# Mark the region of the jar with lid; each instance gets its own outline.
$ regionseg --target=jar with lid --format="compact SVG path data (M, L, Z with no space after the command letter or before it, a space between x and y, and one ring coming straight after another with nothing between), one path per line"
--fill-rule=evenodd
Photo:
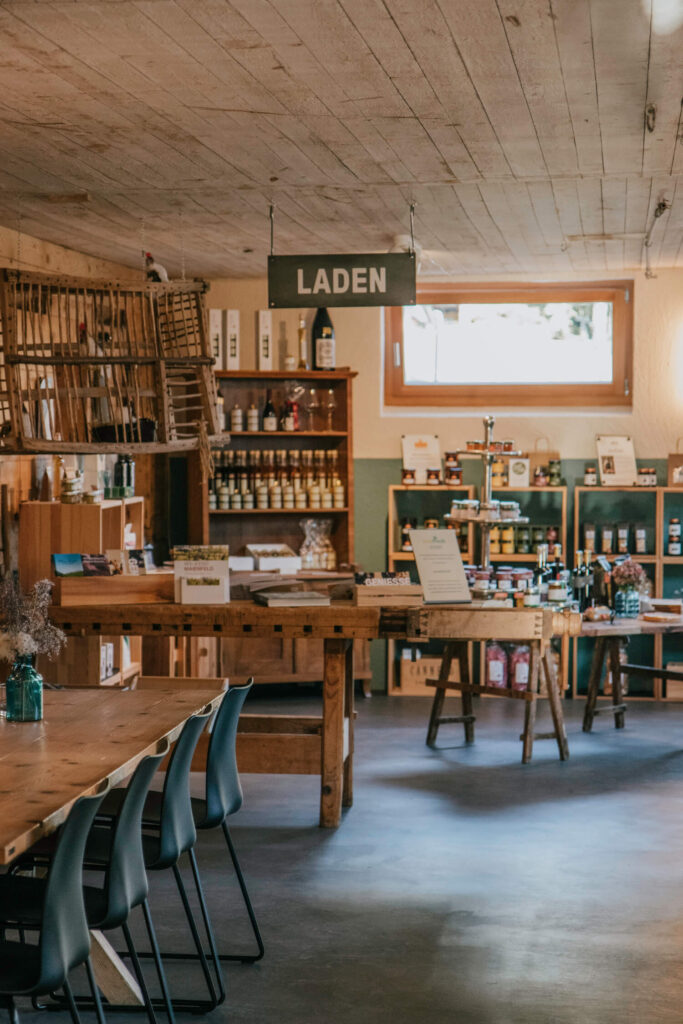
M539 586L532 582L530 586L528 586L524 593L524 607L538 607L541 603L541 595Z
M251 403L247 409L247 431L252 432L257 432L260 428L260 418L259 411L255 404Z
M511 525L506 525L501 528L501 554L513 554L515 550L515 527Z
M415 469L405 468L402 471L402 486L411 486L415 485L416 481Z
M513 579L511 571L501 571L496 572L495 582L498 589L504 591L512 591L513 587Z
M489 551L491 555L499 555L501 552L501 529L497 526L493 526L489 532L490 543L489 544Z
M426 471L426 484L430 486L437 486L441 484L441 472L440 468L428 468Z
M440 526L440 520L436 517L425 517L423 524L424 529L438 529Z
M446 466L445 471L445 483L450 486L462 486L462 467L458 465L452 465L450 466Z
M584 486L596 486L598 482L597 471L597 467L593 464L586 464L584 472Z
M242 432L244 429L244 414L243 410L239 404L235 403L230 412L230 429L232 433Z
M406 517L401 521L401 550L404 552L412 552L413 548L410 536L410 530L416 525L411 519Z
M548 603L557 604L565 603L568 598L567 588L563 580L558 579L556 580L550 580L548 584Z
M534 550L540 545L545 543L545 528L541 526L532 527L531 535L532 543Z
M562 481L561 474L561 464L560 460L551 459L548 464L549 474L549 482L550 486L560 486Z
M682 551L681 544L681 525L680 518L676 517L672 517L669 521L668 534L668 542L667 551L669 556L680 556Z
M533 486L538 487L548 486L548 477L547 468L543 466L537 466L534 471Z
M516 544L516 553L521 554L529 554L531 549L531 536L529 527L521 526L517 529Z

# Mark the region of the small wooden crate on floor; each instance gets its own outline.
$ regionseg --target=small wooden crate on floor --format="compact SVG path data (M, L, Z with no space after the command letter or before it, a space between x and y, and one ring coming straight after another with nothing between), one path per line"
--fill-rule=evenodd
M414 661L407 659L401 659L399 672L400 686L400 694L408 696L433 696L433 688L428 686L427 679L438 676L441 663L441 657L423 657ZM449 681L460 681L459 663L454 660L449 676Z

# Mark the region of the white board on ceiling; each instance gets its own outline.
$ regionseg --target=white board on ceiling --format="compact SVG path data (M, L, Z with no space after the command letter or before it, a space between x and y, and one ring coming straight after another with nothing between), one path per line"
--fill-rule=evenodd
M633 440L630 436L620 435L596 435L596 444L601 486L632 486L637 484L637 468Z
M402 451L402 463L404 469L411 469L415 471L416 484L426 484L427 469L441 469L441 458L440 441L438 435L403 435L401 439Z
M420 582L423 588L423 597L426 604L470 603L472 599L465 572L455 531L448 529L410 529L410 536Z

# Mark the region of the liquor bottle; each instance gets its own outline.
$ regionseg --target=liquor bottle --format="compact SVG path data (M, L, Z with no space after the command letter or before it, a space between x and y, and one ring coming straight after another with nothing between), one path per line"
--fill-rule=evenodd
M298 369L302 370L306 370L309 368L306 336L306 330L305 321L302 315L299 320L298 333L298 352L299 354Z
M553 579L558 580L562 579L565 571L565 565L562 559L562 546L559 544L555 544L553 549L554 559L550 566Z
M313 369L320 371L334 370L336 365L335 343L334 328L326 308L319 308L314 320L312 330L312 345Z
M547 567L546 562L548 549L546 544L539 544L537 547L537 564L533 571L533 583L539 586L547 580Z
M573 596L579 607L579 611L583 611L586 606L586 577L584 563L584 555L582 550L575 551L575 565L572 577L572 584Z
M272 398L272 389L267 390L266 400L263 411L263 431L277 431L278 427L278 422L276 413Z
M592 556L592 550L584 550L584 565L583 570L585 574L586 585L585 586L585 608L594 606L595 602L595 596L594 589L595 579L591 564Z

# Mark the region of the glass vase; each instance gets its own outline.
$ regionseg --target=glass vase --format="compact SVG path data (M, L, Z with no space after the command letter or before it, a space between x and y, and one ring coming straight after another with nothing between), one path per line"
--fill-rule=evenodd
M614 609L616 617L629 618L637 618L640 612L640 595L638 591L633 588L621 588L616 591L614 598Z
M17 656L6 682L6 716L8 721L40 721L43 717L43 676L34 668L32 655Z

